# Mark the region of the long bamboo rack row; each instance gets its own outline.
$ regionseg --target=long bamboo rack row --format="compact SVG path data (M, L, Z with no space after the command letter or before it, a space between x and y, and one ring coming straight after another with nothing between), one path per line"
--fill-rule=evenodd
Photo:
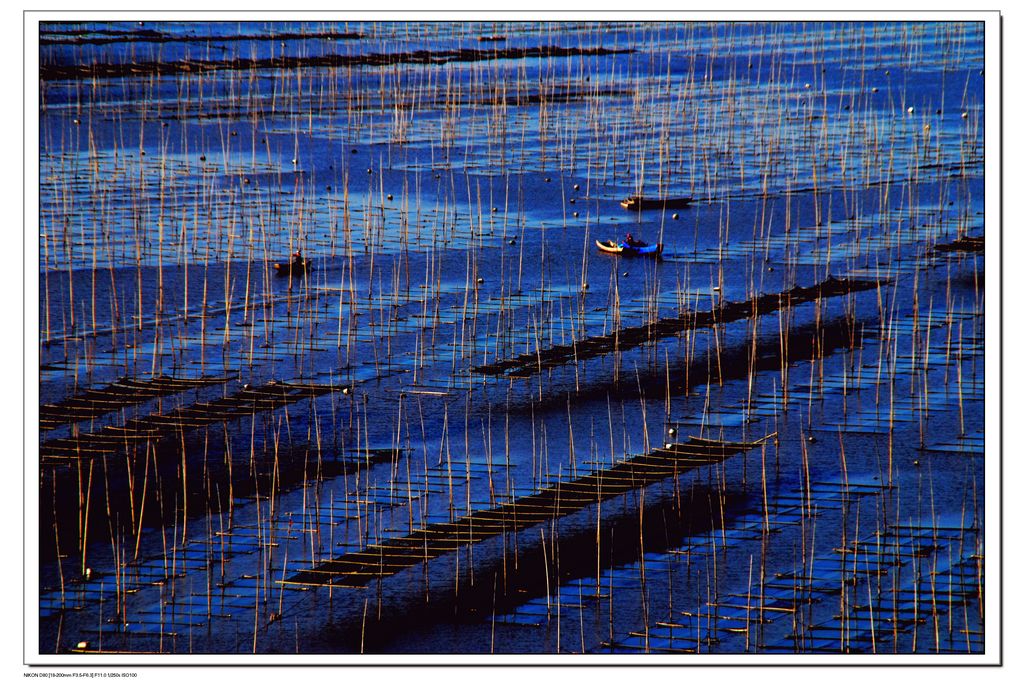
M244 387L236 393L211 402L201 402L165 413L155 413L130 420L122 426L108 426L96 432L83 433L73 437L54 439L40 445L40 460L61 460L97 457L142 445L149 441L158 441L188 430L240 418L260 412L274 410L306 398L313 398L340 390L340 387L330 385L269 382L259 387L251 388Z
M607 334L586 338L567 345L559 345L496 362L475 367L474 372L493 375L526 376L576 361L592 358L613 352L627 350L652 341L697 328L706 328L769 313L824 298L846 295L854 292L879 288L885 281L829 278L819 283L806 287L795 287L777 294L766 294L744 302L726 303L708 310L667 318L637 326L624 327Z
M297 573L281 583L306 586L340 586L361 587L377 578L385 577L456 550L460 546L479 542L499 535L523 530L546 521L575 513L591 505L700 467L716 464L735 454L760 446L774 435L770 435L753 442L735 442L711 440L692 437L685 443L672 444L620 462L613 466L573 480L561 482L497 507L476 511L453 522L431 524L403 537L391 539L341 556Z
M198 388L225 383L231 379L224 377L175 378L165 375L158 375L148 379L122 379L99 388L92 388L57 403L40 405L40 428L45 432L64 425L95 418L156 398Z
M55 65L41 67L41 78L46 80L96 78L109 78L150 74L164 75L229 70L245 71L257 69L290 69L319 67L336 68L356 66L392 66L398 64L446 64L452 62L471 62L489 60L553 57L606 55L631 52L633 50L597 48L571 48L549 45L525 48L479 49L464 48L455 50L437 51L419 50L405 53L358 55L330 55L299 57L284 56L264 59L239 58L215 61L184 60L171 62L138 62L130 64L103 64L63 66Z

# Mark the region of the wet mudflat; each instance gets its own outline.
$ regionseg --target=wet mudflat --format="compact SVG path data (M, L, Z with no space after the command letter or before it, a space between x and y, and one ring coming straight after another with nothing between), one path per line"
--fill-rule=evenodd
M46 23L40 35L39 392L39 650L43 653L794 653L979 653L985 651L985 400L984 27L977 23L212 23ZM664 246L660 255L606 254L595 243L627 237ZM640 211L621 201L644 197Z

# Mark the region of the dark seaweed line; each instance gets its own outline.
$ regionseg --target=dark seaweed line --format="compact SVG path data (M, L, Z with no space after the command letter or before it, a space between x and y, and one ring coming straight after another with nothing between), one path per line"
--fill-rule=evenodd
M964 235L951 242L937 244L932 248L932 252L939 253L965 252L976 253L980 253L984 252L985 246L985 241L984 236L968 236Z
M359 551L351 552L297 573L280 583L292 585L362 587L374 579L391 575L451 552L463 545L474 544L499 535L523 530L541 523L577 512L589 506L700 467L720 463L730 456L758 447L775 435L771 434L754 442L746 443L711 440L691 437L686 443L674 444L619 462L613 466L576 479L557 483L534 493L490 509L475 511L453 522L431 524L406 536L387 540Z
M377 53L366 55L327 55L307 57L241 58L219 61L179 61L167 62L149 61L126 64L107 63L88 65L52 65L40 67L40 78L45 81L67 79L112 78L151 74L166 75L231 70L262 70L312 68L340 68L356 66L390 66L400 64L430 64L441 65L453 62L473 62L503 59L522 59L543 57L596 56L631 53L633 49L585 48L568 48L556 46L540 46L525 48L509 48L485 50L465 48L447 51L431 51L425 50L388 54Z
M216 36L183 35L169 34L150 30L128 31L95 31L80 30L72 32L53 32L49 34L41 32L39 45L100 45L116 43L169 43L173 42L188 43L200 42L207 43L250 41L259 42L264 41L319 40L357 40L363 38L363 34L355 32L329 32L308 34L298 33L281 33L261 35L255 34L244 34ZM91 33L96 37L85 37Z
M855 292L877 288L887 282L879 280L829 278L815 285L807 287L795 287L777 294L766 294L744 302L728 303L712 309L660 320L642 325L622 328L609 334L582 339L570 345L558 345L493 363L476 366L470 371L487 375L529 376L547 369L604 355L616 351L624 351L658 339L676 335L687 330L710 327L766 314L816 300L849 294Z
M40 448L40 461L52 460L84 459L102 456L173 436L180 432L279 408L306 398L313 398L340 390L340 386L270 382L258 388L244 388L237 393L211 402L202 402L166 413L155 413L129 421L123 427L109 426L93 433L83 433L76 437L56 439L42 444Z
M147 379L122 379L100 388L92 388L58 403L40 405L40 429L46 431L68 424L95 418L152 399L210 385L215 385L229 381L229 377L178 378L162 375Z

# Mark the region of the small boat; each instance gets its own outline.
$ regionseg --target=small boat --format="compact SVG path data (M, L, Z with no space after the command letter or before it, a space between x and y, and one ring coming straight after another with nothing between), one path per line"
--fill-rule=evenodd
M624 242L619 242L611 240L605 241L597 240L595 245L603 252L625 256L632 256L647 255L660 256L663 248L662 244L656 244L652 245L641 242L634 243L631 245Z
M312 264L308 261L304 259L300 259L287 263L275 263L276 275L280 277L285 277L290 276L295 277L299 277L303 276L312 270Z
M620 202L620 204L624 209L636 211L659 209L673 209L684 208L690 205L694 200L688 197L670 198L649 198L638 195L634 195Z

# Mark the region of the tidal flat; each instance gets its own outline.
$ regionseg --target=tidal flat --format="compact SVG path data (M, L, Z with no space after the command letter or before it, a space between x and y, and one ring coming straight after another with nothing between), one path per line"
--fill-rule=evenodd
M985 23L972 21L834 22L46 22L39 24L39 507L38 650L41 654L292 655L383 654L981 654L985 649L985 406Z

